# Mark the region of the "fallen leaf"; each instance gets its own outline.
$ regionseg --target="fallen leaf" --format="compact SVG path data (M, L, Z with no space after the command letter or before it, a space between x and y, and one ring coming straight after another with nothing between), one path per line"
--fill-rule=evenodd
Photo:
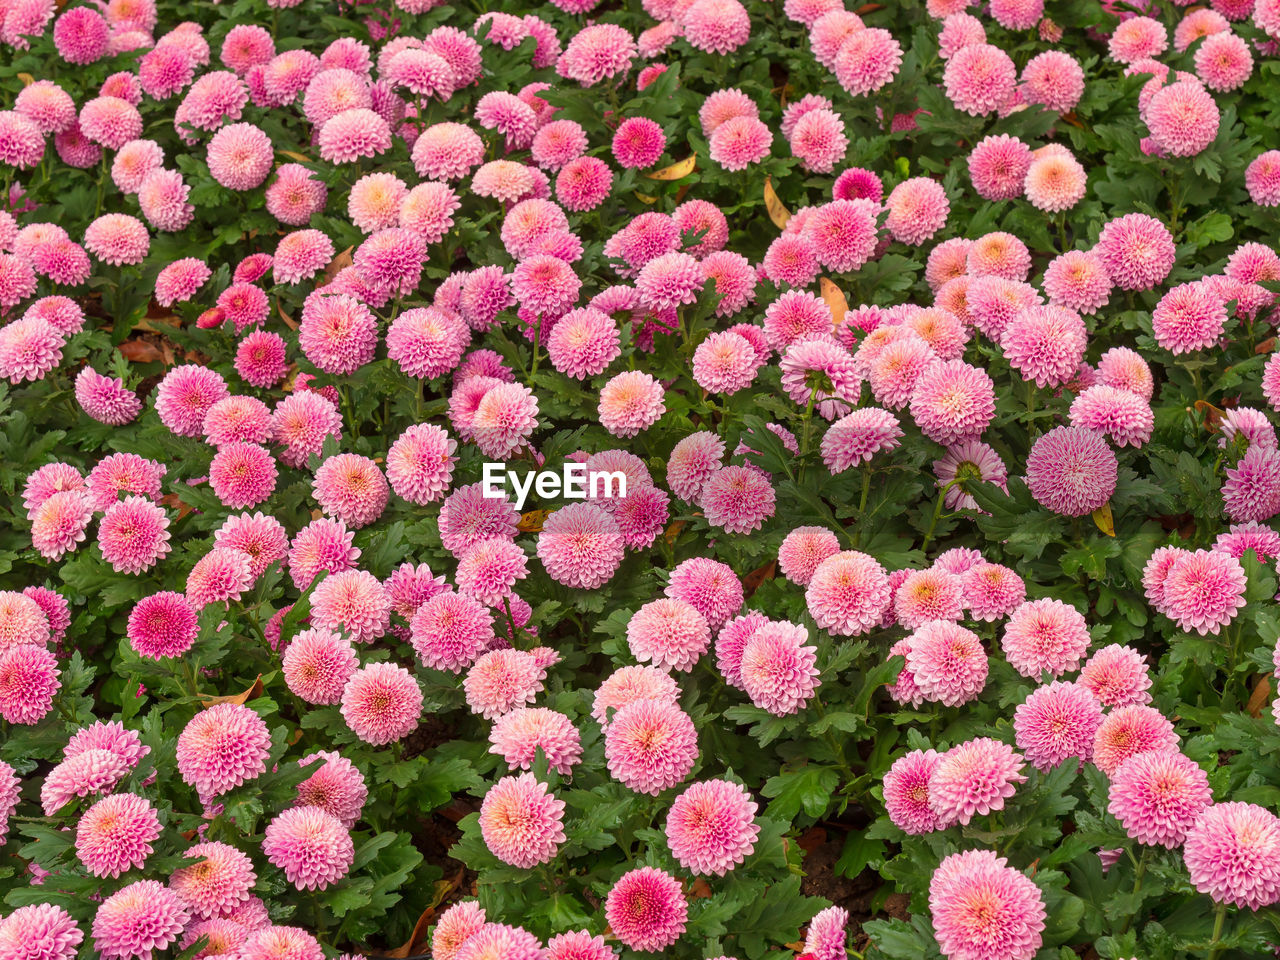
M1271 685L1268 677L1263 676L1258 682L1247 704L1246 709L1249 714L1256 718L1260 716L1263 707L1271 693Z
M1092 512L1092 517L1099 530L1107 536L1112 537L1116 536L1113 516L1109 501L1100 507Z
M178 510L178 520L182 519L189 514L193 512L194 508L182 501L176 493L170 493L161 497L159 502L163 505Z
M17 76L24 86L28 86L35 82L34 78L31 74L25 73L18 73Z
M837 285L827 277L819 277L819 283L821 296L831 313L833 321L833 328L838 329L842 326L849 309L847 298Z
M771 579L776 575L777 563L775 559L751 572L743 578L744 596L748 598L754 593L765 580Z
M876 3L866 3L855 11L859 16L863 16L881 9L883 9L883 5Z
M299 325L284 311L281 302L277 299L277 311L282 320L289 328L295 331L299 329Z
M1261 354L1271 352L1274 348L1276 341L1276 337L1271 337L1259 343L1254 349L1255 354Z
M684 527L686 522L683 520L674 520L662 535L669 546L674 546L675 541Z
M238 694L226 696L207 698L202 700L202 708L207 709L220 703L230 703L238 705L243 705L247 702L262 695L264 689L260 673L251 686Z
M712 897L712 891L706 879L699 877L694 880L689 889L689 894L691 899L706 899Z
M349 246L334 257L326 267L323 273L322 282L316 286L322 286L331 282L336 274L343 269L353 264L352 252L355 246Z
M451 879L435 881L432 899L419 916L408 941L399 947L386 952L384 956L394 958L405 958L422 954L427 944L426 933L436 916L439 907L446 897L461 885L464 874L464 870L460 869ZM423 950L414 949L421 946Z
M544 510L536 510L522 514L516 529L523 533L529 533L540 532L546 519L552 511Z
M1194 405L1195 410L1199 413L1204 414L1204 422L1205 428L1211 431L1217 430L1222 420L1225 415L1225 411L1204 400L1198 400Z
M696 167L696 153L671 165L643 175L648 179L665 181L678 180L692 173Z
M160 348L152 342L145 340L127 340L117 346L117 350L131 362L140 363L163 363L164 356Z
M634 192L634 196L642 202L648 205L651 205L657 202L657 198L648 195L642 194L638 192Z
M300 163L308 163L312 162L309 158L302 154L294 151L284 150L279 150L278 153L290 159Z
M790 219L791 215L781 201L771 183L771 178L767 176L764 185L764 199L767 212L772 222L780 229L785 228Z

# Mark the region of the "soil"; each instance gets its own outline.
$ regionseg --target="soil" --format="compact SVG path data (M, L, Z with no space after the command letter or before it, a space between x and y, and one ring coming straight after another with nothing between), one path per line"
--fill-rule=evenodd
M848 911L851 947L863 952L870 939L862 930L862 924L878 915L871 907L884 881L869 867L853 878L847 878L836 871L836 865L841 855L849 828L842 825L814 826L800 838L799 844L805 852L804 861L805 876L802 882L802 892L807 895L821 897ZM893 893L886 898L879 912L894 919L909 920L907 909L909 898L906 894Z

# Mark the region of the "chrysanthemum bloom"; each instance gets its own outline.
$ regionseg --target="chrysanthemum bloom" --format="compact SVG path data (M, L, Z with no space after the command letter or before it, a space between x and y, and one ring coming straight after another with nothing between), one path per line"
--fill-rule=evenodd
M163 168L164 158L164 151L155 141L148 139L137 139L124 144L118 151L112 163L111 173L113 181L122 192L135 195L150 172Z
M886 812L893 823L905 832L912 835L922 835L938 830L938 817L929 803L929 783L941 757L936 751L930 749L912 751L897 759L883 777L882 788Z
M121 756L107 749L99 747L85 750L69 757L51 770L42 785L40 795L41 805L46 816L52 816L74 798L109 793L128 775L131 765Z
M458 950L465 941L478 932L486 925L486 914L476 901L461 901L452 905L441 913L433 934L431 946L433 960L456 960Z
M717 469L704 484L699 496L699 503L709 524L731 533L749 533L760 528L763 522L773 516L775 511L775 495L771 482L757 470L743 466L731 465Z
M705 280L704 275L697 260L686 252L669 252L650 259L641 267L635 281L641 303L653 311L675 308L696 302Z
M202 952L207 951L206 956L217 956L222 953L237 955L247 938L250 931L249 927L227 917L216 916L212 918L201 920L193 918L188 925L178 946L184 950L193 945L202 938L207 938L207 942Z
M1036 440L1027 459L1026 480L1033 497L1045 508L1065 516L1084 516L1106 503L1115 489L1118 472L1117 459L1101 435L1085 428L1060 426L1053 429Z
M838 114L828 109L818 109L806 113L799 118L788 139L792 153L799 159L805 169L820 173L830 173L845 157L849 142L845 132L843 120Z
M557 321L547 339L548 356L557 370L579 380L602 373L620 353L618 325L612 317L593 307L572 310Z
M938 829L945 829L956 824L967 825L975 815L1003 809L1004 801L1016 792L1016 785L1026 781L1026 776L1020 773L1024 759L1008 745L987 737L980 737L963 742L940 756L928 784L929 804L938 818Z
M784 621L763 623L746 638L736 664L737 680L754 705L778 716L787 716L801 710L812 697L817 686L816 647L807 643L808 631L802 626Z
M98 543L104 557L117 572L137 574L149 569L171 552L168 516L161 507L142 497L129 496L107 508L99 524Z
M519 707L495 719L489 735L491 746L488 752L502 757L511 770L528 770L533 766L538 750L542 751L550 768L567 777L581 758L582 748L579 734L571 721L562 713L544 708Z
M587 930L557 934L547 941L546 960L611 960L615 955L613 950L605 941L604 937L599 935L594 936ZM433 955L434 960L450 960L437 955Z
M1055 677L1077 669L1091 640L1084 617L1071 605L1052 598L1025 602L1011 614L1003 633L1002 648L1011 665L1023 676L1037 678L1046 670Z
M298 785L295 807L318 807L333 816L347 829L351 829L361 817L368 792L362 773L349 761L335 752L319 751L299 759L299 765L314 772Z
M382 585L372 574L363 570L345 570L330 575L314 587L311 603L311 622L317 626L332 629L341 629L355 643L368 643L385 634L390 624L390 599Z
M1051 261L1045 271L1043 286L1051 304L1064 307L1090 315L1096 313L1109 299L1113 285L1100 256L1094 251L1073 251L1065 253Z
M423 505L440 499L448 489L451 479L457 445L442 428L426 423L412 425L391 445L386 458L387 479L397 495L412 503Z
M469 174L473 168L483 162L485 153L484 143L475 132L463 124L448 122L430 125L421 133L413 144L412 159L416 170L420 176L435 180L449 181L461 179Z
M140 656L158 660L164 657L179 657L193 645L198 635L198 620L196 612L183 595L172 591L161 591L141 599L131 611L128 618L127 635L133 648Z
M1226 802L1208 806L1186 833L1183 856L1192 884L1216 902L1256 910L1280 900L1280 819L1264 808L1254 804L1241 802Z
M347 875L354 860L354 845L348 831L336 817L317 806L300 806L284 810L267 825L262 846L263 852L271 863L284 871L288 880L301 890L322 890Z
M96 464L86 479L86 491L91 505L96 510L104 510L117 501L119 493L137 494L156 501L160 498L162 481L167 471L166 465L131 453L115 453L105 457Z
M945 191L939 183L927 177L914 177L904 181L894 188L885 202L889 212L884 224L895 240L910 245L919 245L932 237L945 226L950 207Z
M909 571L894 592L894 611L897 621L910 631L936 620L956 622L963 616L962 588L960 578L941 569L931 569Z
M1077 757L1082 765L1091 755L1097 729L1103 717L1101 704L1090 690L1082 684L1054 681L1036 689L1015 710L1014 726L1017 746L1038 770L1045 773L1069 757Z
M611 378L600 391L600 399L597 408L601 423L610 434L620 437L633 437L654 424L666 410L663 385L649 374L639 371L626 371Z
M911 396L910 409L913 418L926 436L939 443L948 445L980 436L995 414L993 382L985 372L960 360L950 360L928 366L917 380Z
M409 376L422 379L431 379L441 376L456 367L468 345L469 335L465 324L459 314L433 307L407 309L393 321L387 335L388 356L397 363L402 371Z
M944 70L943 80L946 93L957 109L973 116L980 116L994 112L1013 94L1017 79L1017 71L1011 59L999 48L987 43L966 45L952 54Z
M1154 415L1148 401L1129 391L1102 384L1095 384L1076 396L1070 408L1070 421L1072 426L1088 429L1108 437L1119 446L1140 447L1150 439L1154 424Z
M756 117L736 116L717 126L709 138L709 154L711 159L726 170L739 171L760 162L769 155L773 138L771 129Z
M778 556L779 568L785 577L797 586L807 586L819 564L839 551L839 541L836 535L826 528L813 526L799 526L790 531L781 543Z
M896 76L902 60L902 48L889 31L879 28L866 28L854 31L847 36L835 56L833 70L840 85L853 96L865 96L882 88Z
M1025 599L1025 585L1019 575L1009 568L998 564L980 562L960 575L963 602L972 619L988 622L993 622L1009 615L1021 606Z
M516 582L527 577L527 558L522 548L506 538L493 538L477 542L464 552L460 560L455 579L460 593L474 597L488 606L497 607L510 597Z
M684 502L691 503L696 501L703 485L710 476L721 467L725 449L723 441L716 435L707 431L700 431L688 435L677 443L667 460L667 482L673 493Z
M545 953L538 939L523 928L494 922L481 925L479 930L462 942L453 955L456 960L488 960L493 957L505 960L544 960Z
M632 617L627 626L628 644L633 655L641 662L652 662L655 666L684 672L690 670L710 645L711 635L706 619L691 605L681 600L661 598L643 605Z
M101 375L86 365L75 378L76 401L88 416L103 423L118 426L133 421L141 411L142 405L133 390L126 389L121 378Z
M207 148L207 160L211 175L221 184L231 190L238 191L252 190L263 183L271 171L273 150L270 139L260 128L248 123L235 123L223 127L215 133Z
M592 710L592 715L603 728L607 728L610 720L610 713L638 700L654 700L675 705L679 695L679 690L674 679L666 672L651 666L626 666L616 670L601 683L594 696Z
M1160 88L1147 105L1143 118L1147 124L1154 142L1168 155L1178 157L1192 156L1204 150L1216 138L1220 120L1219 110L1211 94L1195 79L1178 81Z
M806 287L817 278L819 267L813 242L802 234L783 234L773 240L766 252L761 265L765 276L779 286Z
M0 955L29 960L74 960L84 936L75 921L62 907L46 903L38 903L17 908L0 923Z
M334 573L353 568L361 550L352 546L354 533L346 528L344 522L321 518L313 521L295 535L288 554L288 563L294 585L303 592L320 572Z
M1267 563L1280 556L1280 534L1268 527L1255 522L1234 524L1225 532L1219 534L1211 549L1241 559L1246 551L1252 550L1262 562Z
M673 802L667 816L665 831L672 853L684 868L696 874L723 876L738 865L753 852L760 828L753 822L758 807L744 787L731 781L722 779L698 782L686 789Z
M605 729L605 755L610 774L632 790L656 796L662 791L681 782L691 771L698 757L697 735L691 719L672 701L642 698L629 701L618 708Z
M666 147L665 135L661 126L656 122L645 117L628 117L617 127L612 139L612 152L614 157L624 169L643 169L652 165L660 158Z
M468 705L472 711L488 719L493 719L531 702L542 689L545 672L531 653L522 650L498 649L484 654L469 668L463 684Z
M637 51L635 42L630 33L621 27L611 24L593 24L582 29L572 37L556 65L557 72L562 76L576 81L584 87L593 85L627 71Z
M71 491L80 491L88 493L85 479L76 468L67 463L55 461L47 464L34 471L27 477L22 491L24 507L30 515L40 503L57 493Z
M1075 158L1068 154L1052 153L1037 157L1028 169L1023 189L1031 204L1041 210L1052 213L1064 211L1074 206L1085 196L1087 176L1085 170Z
M170 875L169 886L188 906L195 917L208 919L225 915L249 901L252 888L257 879L252 862L248 856L234 847L222 842L203 842L191 846L184 854L184 859L199 861L192 865L178 868Z
M494 458L507 458L523 447L537 425L538 401L527 386L513 383L500 383L486 391L477 408L471 424L471 430L477 444L486 456Z
M264 916L263 925L249 930L237 955L245 960L275 960L282 957L291 960L322 960L324 953L315 937L300 927L271 924ZM274 4L282 7L288 5L282 0L273 0Z
M1087 332L1082 318L1070 309L1053 306L1033 306L1019 313L1005 328L1000 338L1000 344L1009 363L1026 380L1035 382L1038 387L1058 386L1070 380L1082 360L1087 340Z
M146 176L139 188L138 195L139 205L149 224L156 229L165 232L176 232L185 228L193 220L195 208L188 200L190 189L179 172L170 170L155 170Z
M110 26L100 12L88 7L68 9L58 16L53 29L53 40L59 54L68 64L83 65L95 62L106 54L110 36Z
M1083 93L1085 84L1083 69L1077 60L1069 54L1059 50L1047 50L1033 57L1022 70L1023 95L1029 103L1039 103L1051 110L1063 113L1073 110Z
M681 562L671 572L664 592L667 597L683 601L691 605L704 617L713 631L718 630L727 619L739 611L744 601L744 591L742 583L727 564L705 557L694 557Z
M0 593L5 599L0 602L0 647L22 644L28 642L43 643L49 641L59 643L65 636L71 621L69 604L65 597L48 587L34 585L24 588L21 594L13 594L7 591ZM36 605L38 616L24 603L17 602L17 596ZM16 623L10 625L9 616L16 614ZM28 636L45 639L26 640Z
M358 668L358 661L350 641L328 628L315 627L296 634L282 656L282 670L285 681L291 692L307 703L322 705L339 703L346 683Z
M67 553L76 549L86 538L87 528L93 517L93 508L83 490L60 491L45 499L30 513L32 546L46 559L59 560Z
M345 685L341 702L341 713L351 730L362 740L375 746L381 746L403 738L417 728L422 709L423 697L418 683L405 668L389 663L370 663L360 668Z
M751 26L750 17L745 7L737 0L695 0L685 8L681 19L685 38L695 50L724 55L735 51L749 39Z
M152 842L158 838L162 829L157 814L148 801L134 794L123 793L108 796L97 802L84 813L77 824L75 844L77 856L91 876L115 878L134 867L141 868L153 850Z
M177 741L177 764L184 781L194 786L203 799L211 799L257 777L266 769L265 762L270 749L270 735L265 723L252 709L232 703L220 703L198 713L184 728Z
M869 260L875 249L877 238L876 216L877 205L868 200L835 200L814 209L803 225L804 235L812 242L819 263L833 271L843 273L856 270Z
M275 180L266 188L266 206L269 213L282 223L293 226L307 225L313 213L324 208L328 190L323 183L314 177L313 172L300 164L290 163L277 167Z
M674 944L684 932L688 913L688 905L680 883L668 873L653 867L640 867L627 872L612 887L605 901L605 914L614 936L630 949L645 952L659 952Z
M213 273L207 265L195 258L183 258L169 264L162 269L156 280L155 293L157 301L161 306L169 306L176 302L188 302Z
M225 506L236 508L252 507L267 499L275 489L277 474L274 458L265 448L256 443L232 442L220 446L209 467L209 481L216 495Z
M1163 751L1176 750L1179 739L1170 721L1156 710L1144 704L1130 704L1114 708L1103 720L1095 736L1092 758L1093 764L1110 776L1128 758L1147 751Z
M878 626L891 601L891 592L886 571L874 558L860 552L849 550L835 554L818 565L806 590L806 604L817 625L839 636L855 636L865 633Z
M227 396L229 392L224 379L215 371L197 364L187 364L171 368L157 388L155 406L162 423L179 436L202 437L203 423L209 409L216 402Z
M535 162L544 170L558 171L577 158L582 157L588 146L588 139L581 126L574 121L565 119L552 121L540 127L535 134L531 146L531 153Z
M296 284L313 278L332 260L334 252L332 241L321 231L313 229L302 229L290 233L282 237L276 248L272 263L274 280L280 284ZM242 328L237 324L237 333ZM304 318L308 315L304 308Z
M1152 324L1155 337L1160 346L1176 355L1209 348L1219 340L1227 320L1224 301L1202 280L1177 285L1164 294L1152 314Z
M1109 812L1119 820L1130 837L1141 843L1173 848L1182 844L1186 835L1213 800L1206 773L1193 761L1175 750L1145 752L1134 755L1119 765L1112 774L1109 795Z
M1109 221L1102 229L1095 249L1114 284L1125 290L1147 290L1162 282L1172 269L1176 259L1176 252L1172 236L1162 222L1146 214L1132 213Z
M325 372L341 375L350 374L372 358L376 349L378 329L376 319L368 307L349 294L311 295L305 303L298 335L299 345L310 361Z
M444 501L440 510L439 527L443 544L454 556L459 556L479 540L497 536L514 539L519 515L508 499L484 497L482 485L477 483L457 488Z
M254 397L239 395L231 395L220 400L210 407L204 421L203 430L206 440L215 448L238 442L261 444L269 441L271 433L271 413L266 404Z
M831 425L821 441L821 449L824 463L833 475L865 462L870 462L876 454L897 448L903 433L896 417L884 410L874 407L864 407L853 411Z
M1230 555L1214 551L1199 550L1185 553L1176 559L1170 567L1163 583L1162 599L1166 614L1184 631L1195 631L1202 636L1208 633L1216 635L1233 620L1245 603L1244 594L1247 578L1239 561Z
M1251 198L1256 205L1269 207L1280 205L1280 150L1270 150L1262 152L1250 162L1245 173L1245 183Z
M956 706L975 699L985 686L988 670L986 654L977 635L955 623L940 620L925 623L909 637L905 669L910 672L920 696L929 701L941 703L946 706Z
M369 458L354 454L336 454L323 462L316 470L313 485L314 496L325 514L342 521L355 530L375 521L385 509L389 496L388 484L377 464Z
M972 850L947 856L941 863L931 879L929 901L932 925L942 954L950 960L1031 960L1041 947L1046 914L1043 898L1037 885L1020 872L1008 866L1006 859L989 850Z
M186 584L186 599L198 611L210 604L222 604L238 600L253 585L252 560L247 554L237 549L216 546L197 561L188 574Z
M1207 36L1195 52L1194 59L1197 74L1207 87L1218 92L1227 92L1237 89L1247 81L1253 72L1253 58L1248 45L1244 39L1228 30Z
M109 213L99 217L89 224L84 234L84 246L101 262L113 265L127 265L140 263L147 255L149 248L149 235L145 225L136 218L125 214Z
M1226 468L1227 479L1222 488L1225 514L1234 522L1255 521L1265 522L1280 511L1280 453L1273 449L1252 443L1236 466Z
M504 777L491 787L484 797L479 816L479 826L486 846L500 861L525 870L552 861L565 838L563 827L564 802L551 794L546 785L528 772L517 776Z
M390 128L385 120L369 108L354 108L340 112L326 121L319 129L318 144L321 157L328 162L341 165L355 162L362 158L376 157L391 147Z
M102 901L97 910L92 926L95 951L106 960L131 960L151 957L153 952L164 950L177 940L190 919L190 912L178 895L155 880L139 880L124 887Z

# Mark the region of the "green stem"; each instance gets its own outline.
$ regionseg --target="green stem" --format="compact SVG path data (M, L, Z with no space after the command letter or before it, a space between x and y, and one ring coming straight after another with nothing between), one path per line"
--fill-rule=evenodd
M1227 906L1227 903L1219 903L1215 910L1215 919L1209 953L1208 960L1215 960L1223 948L1219 944L1224 924Z
M540 343L543 319L539 316L535 322L533 347L533 351L529 376L531 387L533 379L537 372L540 358Z
M1150 848L1144 847L1139 857L1135 862L1135 871L1134 882L1131 895L1135 898L1135 910L1137 903L1136 897L1140 891L1150 852ZM1127 932L1131 924L1133 917L1132 915L1126 918L1120 930L1121 935ZM1129 858L1133 859L1131 851Z
M942 487L938 494L930 525L925 535L921 548L921 553L927 553L927 549L933 538L934 533L941 516L947 492L959 481L953 480Z
M813 415L816 399L817 387L811 389L806 409L803 418L802 438L800 450L800 476L803 480L809 448Z

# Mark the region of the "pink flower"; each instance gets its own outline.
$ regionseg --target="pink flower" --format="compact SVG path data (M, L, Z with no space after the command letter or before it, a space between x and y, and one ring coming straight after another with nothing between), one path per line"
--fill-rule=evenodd
M182 594L170 591L161 591L140 600L129 614L127 632L132 647L140 656L156 659L181 656L193 645L198 635L198 615Z
M97 910L92 926L94 947L105 960L128 960L151 957L153 951L162 950L176 942L190 918L189 910L177 895L155 880L141 880L129 884L103 900Z
M330 629L319 627L299 632L288 645L282 657L282 670L285 681L291 692L307 703L325 705L340 703L345 684L358 668L358 660L349 640Z
M1055 677L1076 669L1091 641L1084 617L1073 606L1052 598L1026 602L1013 612L1005 626L1002 645L1006 657L1017 672L1026 677L1037 678L1046 670Z
M1146 290L1163 281L1168 276L1177 258L1172 236L1161 221L1144 214L1131 213L1110 221L1103 227L1095 249L1101 258L1107 272L1117 286L1125 290Z
M778 557L779 567L784 576L798 586L807 586L819 564L839 551L839 541L835 534L823 527L799 526L789 532L781 544Z
M1007 865L1007 860L988 850L971 850L947 856L940 864L930 882L929 901L931 920L939 948L947 960L1032 960L1041 946L1046 914L1044 900L1036 883Z
M566 839L562 824L565 804L549 792L547 786L528 773L501 778L485 795L479 815L479 826L486 846L499 860L519 868L528 869L554 859L559 847Z
M936 568L909 571L898 586L894 594L894 611L897 622L901 623L906 629L913 630L935 620L959 621L963 613L961 581L959 577Z
M1216 902L1256 910L1280 900L1280 818L1260 806L1242 802L1227 802L1208 806L1186 833L1183 855L1192 884Z
M537 751L541 750L550 767L566 777L581 759L582 748L578 731L564 714L544 708L520 707L503 715L495 720L489 735L491 746L489 752L501 756L511 770L529 770L534 764Z
M1229 555L1214 551L1198 550L1182 554L1169 568L1163 583L1162 599L1166 614L1184 631L1194 630L1200 635L1220 633L1222 627L1228 626L1245 603L1244 592L1248 581L1239 561Z
M1253 443L1236 465L1225 469L1227 478L1222 487L1224 512L1234 522L1256 521L1266 522L1280 510L1280 454L1274 449Z
M882 787L886 812L893 823L908 834L923 835L938 829L938 816L929 804L929 784L941 755L930 749L912 751L897 759L884 775Z
M1026 776L1020 773L1024 759L1008 745L990 738L981 737L963 742L940 756L928 783L929 803L938 818L938 829L945 829L956 824L967 825L975 815L1003 809L1004 801L1016 792L1016 785L1026 781Z
M1151 751L1135 755L1122 763L1112 774L1109 796L1109 812L1118 819L1131 837L1141 843L1174 848L1182 844L1186 835L1213 800L1206 774L1196 763L1177 751Z
M1226 324L1227 316L1224 301L1202 280L1174 286L1161 298L1152 315L1152 325L1157 342L1175 355L1210 348L1218 341Z
M318 140L320 156L327 161L338 165L353 163L362 158L376 157L391 147L391 133L387 122L378 114L367 108L352 108L341 112L324 122L319 131Z
M171 367L157 388L155 406L162 423L179 436L197 437L202 435L205 416L213 404L227 396L229 392L224 380L217 372L196 363Z
M686 898L679 882L668 873L653 867L640 867L625 873L610 890L605 903L605 915L614 934L623 944L634 950L646 952L658 952L674 944L685 930L688 911Z
M1200 153L1216 138L1220 120L1219 110L1212 97L1197 80L1178 80L1160 88L1147 104L1143 117L1157 146L1170 156L1185 157Z
M314 587L311 600L311 620L316 626L331 629L341 629L356 643L367 643L384 635L390 624L390 599L382 585L372 574L362 570L344 570L330 575Z
M696 731L690 718L673 702L655 699L636 699L622 705L613 716L605 731L605 755L610 774L635 792L656 796L664 790L681 782L693 768L698 756Z
M718 125L709 137L709 154L711 159L726 170L733 171L745 170L749 166L760 162L770 154L773 138L771 129L756 117L746 116L735 116Z
M557 72L562 76L576 81L584 87L591 86L628 70L636 53L636 44L630 33L621 27L611 24L593 24L582 29L574 35L556 63Z
M1251 199L1260 206L1280 206L1280 150L1269 150L1261 153L1250 162L1245 173L1245 183Z
M628 371L616 375L607 382L601 390L598 411L601 423L610 434L620 437L633 437L654 424L666 410L663 400L664 392L662 384L649 374L638 371Z
M812 697L817 686L816 647L806 643L809 633L804 627L784 621L761 624L745 641L738 661L737 670L739 681L754 705L778 716L786 716L798 712Z
M423 705L423 696L418 683L405 668L391 663L368 663L355 672L345 686L342 696L340 712L354 734L362 740L376 747L402 739L417 728Z
M270 750L271 738L265 723L253 710L241 705L223 702L201 711L185 726L177 741L177 766L183 780L194 787L204 800L211 799L257 777L266 770L265 761Z
M299 765L310 769L317 759L323 761L314 767L314 772L298 785L295 807L318 807L333 816L348 830L360 819L368 792L363 776L350 761L334 752L320 751L301 758Z
M775 511L775 493L768 479L757 470L745 466L729 465L716 470L702 487L699 501L708 523L729 533L749 533L760 528L764 521L772 517Z
M667 816L665 831L671 851L682 866L694 873L724 876L753 852L760 829L753 821L758 808L744 787L727 779L698 782L687 788L673 801Z
M82 815L76 827L76 854L91 876L115 878L134 867L141 868L153 850L152 842L158 838L162 829L157 814L148 801L134 794L124 793L108 796L97 802Z
M1114 708L1102 721L1095 737L1093 751L1093 763L1107 775L1112 775L1125 760L1147 751L1163 751L1176 750L1179 738L1169 720L1153 708L1142 704L1132 704Z
M959 110L974 116L980 116L994 112L1004 104L1014 92L1017 77L1016 68L1007 54L999 48L987 43L977 43L964 46L952 54L944 71L943 80L947 95Z
M750 36L751 22L746 8L737 0L695 0L684 11L682 20L686 39L694 49L721 55L731 53L746 43Z
M249 902L252 888L257 878L250 858L238 849L222 842L202 842L189 847L184 854L184 859L193 859L201 862L175 870L170 877L169 886L190 908L195 916L207 919L222 916Z
M957 706L975 699L985 686L988 673L986 654L976 634L954 623L939 620L927 622L908 637L905 669L911 673L916 688L925 700L941 703L946 706Z
M118 572L137 574L149 569L168 554L171 548L169 543L168 518L161 507L142 497L129 496L107 508L99 525L98 541L103 557Z
M38 903L17 908L0 923L0 955L28 958L35 960L74 960L84 935L73 919L62 907L46 903ZM90 8L77 8L87 12Z
M1118 468L1115 456L1100 435L1084 428L1059 426L1053 429L1036 440L1027 459L1027 484L1036 501L1053 512L1067 516L1083 516L1099 508L1108 501L1115 489Z
M833 70L840 85L853 96L863 96L881 89L897 75L902 59L902 48L889 31L879 28L864 28L850 33L839 48L835 56Z
M354 859L354 845L348 831L337 818L319 807L302 806L287 809L278 814L266 827L262 850L270 862L283 870L288 880L301 890L323 890L348 874Z
M1038 770L1045 773L1069 757L1078 757L1081 764L1090 757L1097 729L1102 720L1102 706L1090 690L1082 684L1054 681L1036 689L1015 710L1014 726L1017 745Z
M877 627L890 605L891 592L886 571L874 558L860 552L849 550L835 554L818 565L805 592L806 604L817 625L838 636L857 636Z
M905 180L896 186L884 202L889 211L884 225L896 241L909 245L918 246L931 238L945 226L950 207L945 191L939 183L927 177L916 177Z
M1148 401L1133 393L1103 384L1095 384L1077 395L1070 407L1070 421L1072 426L1087 429L1108 437L1119 446L1140 447L1150 439L1154 424L1154 415Z
M472 711L488 719L493 719L531 702L542 689L545 671L532 654L523 650L499 649L483 654L469 669L463 683L468 705Z

